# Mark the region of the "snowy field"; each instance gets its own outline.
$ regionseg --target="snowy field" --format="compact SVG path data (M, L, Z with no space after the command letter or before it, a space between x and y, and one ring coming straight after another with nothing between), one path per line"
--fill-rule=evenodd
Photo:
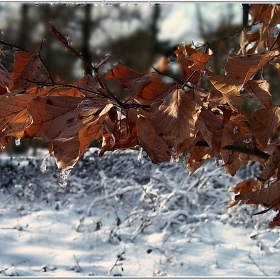
M212 276L216 277L269 276L280 276L280 229L268 229L268 223L275 213L271 212L258 216L251 215L263 209L245 205L226 210L227 204L233 196L228 190L242 178L246 179L252 174L257 175L257 167L252 166L249 170L241 170L236 178L226 175L222 168L217 166L215 161L211 161L191 176L182 164L168 163L153 165L145 155L141 163L137 161L138 151L127 151L106 153L103 158L98 158L98 150L90 149L74 168L69 177L67 187L63 188L58 185L59 172L52 157L47 164L46 173L39 172L42 158L1 156L0 161L1 168L0 247L0 276L74 277L95 276L134 276L138 277L167 276Z

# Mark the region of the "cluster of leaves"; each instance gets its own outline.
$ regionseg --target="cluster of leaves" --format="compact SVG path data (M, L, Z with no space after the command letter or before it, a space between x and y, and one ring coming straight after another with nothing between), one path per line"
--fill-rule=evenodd
M266 211L273 209L279 212L269 226L280 226L280 142L274 135L280 124L280 108L273 104L268 82L265 78L265 65L272 64L279 70L279 34L276 26L280 19L280 5L252 5L250 9L253 25L259 23L261 27L254 33L250 33L249 28L244 28L241 33L240 50L237 55L229 57L221 74L215 75L206 67L213 54L208 45L194 48L190 45L179 46L175 52L176 62L170 62L164 57L147 73L139 73L121 64L115 66L105 74L100 73L101 67L108 63L110 55L94 66L87 62L94 72L94 76L86 75L69 85L51 75L41 56L41 51L34 53L22 50L15 52L14 57L13 72L9 73L0 63L0 145L3 150L12 136L18 139L22 138L39 139L49 142L49 154L54 153L58 168L62 170L60 179L62 185L66 185L65 178L94 139L102 142L100 157L107 151L139 147L147 153L153 163L168 161L173 158L177 163L182 156L191 174L210 158L221 159L225 170L233 176L240 167L246 168L250 161L259 162L262 167L260 175L237 184L232 190L237 194L234 201L230 202L228 208L242 202L268 207ZM106 84L107 79L116 79L124 89L133 88L134 94L124 100L118 100ZM71 46L67 38L50 24L52 32L64 46L83 59ZM182 79L168 77L165 72L174 63L180 68ZM258 101L258 106L251 114L243 110L243 104L252 98ZM211 88L207 89L198 87L202 77L211 81ZM38 81L36 77L41 77L44 71L49 81ZM257 73L261 73L261 79L256 79ZM12 45L2 41L3 44Z

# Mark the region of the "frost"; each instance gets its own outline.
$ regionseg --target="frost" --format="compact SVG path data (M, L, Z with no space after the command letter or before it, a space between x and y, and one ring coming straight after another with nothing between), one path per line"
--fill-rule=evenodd
M58 182L61 187L66 187L67 185L67 180L70 173L72 169L72 167L69 167L62 169L59 175L59 177Z
M21 144L21 139L15 139L15 145L18 146Z

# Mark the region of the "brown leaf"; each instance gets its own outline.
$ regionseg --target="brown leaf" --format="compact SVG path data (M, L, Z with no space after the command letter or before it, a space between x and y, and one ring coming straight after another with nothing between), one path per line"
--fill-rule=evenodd
M136 125L137 137L140 145L146 152L150 158L153 163L158 163L166 161L170 159L171 153L170 149L164 140L158 135L157 135L155 130L150 119L150 113L146 112L142 109L138 108L140 109L135 110L133 109L129 110L129 119L135 123Z
M269 110L273 108L273 104L271 100L273 98L272 97L269 91L269 85L267 81L265 80L249 80L244 87L247 91L252 93L256 96L260 103L264 106Z
M278 213L269 224L270 227L273 228L277 226L280 226L280 210Z
M1 63L0 64L0 85L1 83L4 87L9 88L12 86L13 82L12 76L9 73Z
M186 168L188 168L190 172L189 171L189 175L191 175L199 168L209 159L215 155L211 152L211 148L209 147L204 147L194 146L190 149L188 149L189 154L191 154L186 165Z
M265 109L267 108L261 108L254 111L252 115L251 127L250 130L252 134L253 134L261 148L261 149L265 149L266 145L267 147L268 142L278 125L280 117L280 108L275 106L270 110Z
M115 78L119 80L121 84L124 88L129 88L136 82L144 82L148 80L148 78L150 77L143 73L136 72L127 67L123 65L117 65L105 75L105 78Z
M237 55L238 55L242 54L240 55L253 54L249 51L252 51L256 46L256 42L259 40L260 36L259 32L255 32L255 33L248 34L248 32L247 28L244 28L242 31L241 35L240 44L240 49ZM255 42L254 46L251 49L247 50L246 49L248 45L253 43L254 42Z
M277 57L275 58L269 63L275 66L278 71L279 74L280 72L280 57Z
M81 90L82 93L87 97L91 97L94 95L96 95L92 92L90 92L90 91L99 92L96 90L101 88L100 87L99 85L91 75L85 75L74 84L80 88L84 88L85 90ZM85 91L87 90L91 90L89 91Z
M41 92L36 91L35 88L33 88L25 94L19 95L15 95L11 94L7 95L0 95L0 129L1 133L0 136L0 140L7 139L7 136L14 136L17 138L23 137L23 133L26 128L32 123L32 119L29 113L26 109L29 101L41 94L44 95L45 93L41 91Z
M249 179L248 179L239 183L234 187L230 189L230 192L234 192L235 194L239 193L240 195L244 195L249 193L252 191L258 191L262 189L260 181L256 179L251 178Z
M137 95L134 98L137 100L141 99L147 101L146 103L150 104L151 102L157 98L165 98L170 92L175 90L176 88L176 84L167 84L160 82L147 82L143 87L142 91Z
M273 150L269 158L265 164L265 166L258 178L259 178L262 180L266 181L275 174L277 168L278 168L280 160L280 149L278 145L274 144L273 146Z
M258 191L251 191L251 192L240 197L240 199L248 199L255 204L261 204L267 207L273 206L274 205L278 202L280 202L280 181L276 181L278 182L273 183L269 186Z
M55 158L59 169L63 169L74 166L90 144L94 139L101 140L104 128L103 123L109 111L113 106L112 104L109 104L102 108L97 116L93 116L93 115L89 118L83 119L79 119L71 126L63 130L53 141L53 149Z
M184 72L184 78L190 82L194 84L198 83L200 79L200 71L205 65L209 60L211 57L211 55L201 52L199 52L192 48L188 45L183 45L185 46L179 46L177 50L174 52L177 57L177 61L180 62L183 68Z
M254 24L258 22L262 22L266 21L266 18L270 18L271 16L271 12L273 7L272 5L262 4L252 4L249 11L252 18L251 19L252 24Z
M40 70L41 68L41 62L38 54L31 53L27 52L19 51L14 53L14 62L13 66L14 72L13 70L12 76L14 81L14 85L12 88L13 90L20 87L20 88L27 89L30 85L31 83L20 77L23 77L29 79L33 79Z
M103 108L105 106L108 104L108 100L98 97L94 97L96 98L85 99L78 105L79 117L87 117L91 115L98 115Z
M272 9L271 14L270 18L269 16L269 21L267 25L267 30L270 31L274 29L275 29L276 25L279 24L280 20L280 6L279 4L275 4Z
M224 126L221 120L210 111L205 109L206 108L202 107L197 122L196 121L196 126L199 130L202 136L208 144L211 149L212 149L214 153L219 153L221 148L221 144L223 135L223 130Z
M239 153L239 157L240 163L242 168L244 169L246 168L248 163L251 158L251 156L247 154Z
M76 97L70 96L49 96L45 97L37 97L33 99L29 102L28 110L31 115L33 119L33 124L25 131L29 137L35 137L41 139L45 141L49 141L55 138L64 130L68 127L72 126L78 119L78 104L82 102L83 98Z
M232 207L233 207L239 203L239 201L233 200L229 202L227 206L227 209L231 208Z
M121 131L116 131L113 133L105 133L103 136L102 147L99 154L99 157L102 157L106 151L114 151L118 149L123 149L134 148L139 145L138 139L136 133L136 126L130 123L129 126L129 134L125 133L126 132L122 129Z
M246 121L243 121L239 114L235 116L231 116L229 121L228 122L225 126L223 131L222 144L223 147L229 145L239 143L249 142L251 140L252 136L248 127L248 125L246 125Z
M197 103L200 102L195 99L194 93L190 90L186 92L181 89L177 89L167 95L164 99L162 104L158 108L152 115L152 124L155 129L156 133L164 139L164 141L173 143L173 146L177 146L178 144L182 142L186 139L194 136L197 130L195 125L201 105Z
M224 75L220 74L222 75L217 75L210 77L209 78L216 90L218 90L223 96L223 97L233 110L239 110L242 106L246 99L246 96L242 95L240 95L239 91L240 91L242 87L242 83L238 82L238 83L230 76Z
M150 71L151 72L155 72L154 68L155 69L160 72L163 73L167 68L169 64L169 63L168 59L164 56L165 57L162 57L155 63Z
M235 56L228 59L225 69L226 71L226 75L231 76L236 81L232 83L238 86L241 86L251 79L254 74L256 73L275 57L279 55L279 51L275 50L276 51L269 51L264 54L256 54L240 56Z
M227 173L231 174L233 176L235 175L239 168L240 168L241 164L239 156L239 153L225 150L222 150L221 155L224 162L224 164L223 166Z

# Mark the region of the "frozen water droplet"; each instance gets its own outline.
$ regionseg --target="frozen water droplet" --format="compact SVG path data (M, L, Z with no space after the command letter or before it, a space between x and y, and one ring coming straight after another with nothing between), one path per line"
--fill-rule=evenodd
M40 167L40 170L43 174L46 170L46 168L47 162L49 158L50 154L49 153L47 154L46 155L43 159Z
M171 159L172 157L174 161L177 162L179 161L179 156L177 148L177 146L176 146L172 148L171 151Z
M177 147L173 147L171 150L171 155L175 157L178 155L177 151Z
M21 144L21 139L15 139L15 145L18 146Z
M58 181L60 186L62 187L66 187L67 185L67 180L70 173L72 169L72 167L67 167L63 169L62 169L59 175L59 177Z
M115 144L115 138L113 134L110 134L110 142L111 146L114 146Z
M141 163L143 159L143 150L142 146L139 150L138 157L137 158L137 162Z

